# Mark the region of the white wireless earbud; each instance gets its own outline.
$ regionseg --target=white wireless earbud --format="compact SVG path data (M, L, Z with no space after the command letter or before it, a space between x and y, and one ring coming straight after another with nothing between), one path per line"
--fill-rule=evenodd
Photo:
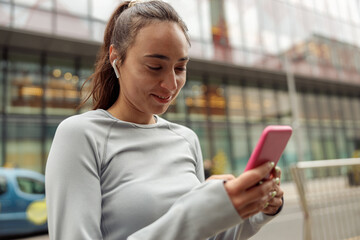
M115 72L117 78L121 77L120 76L120 74L119 73L116 65L117 59L115 59L112 64L112 66Z

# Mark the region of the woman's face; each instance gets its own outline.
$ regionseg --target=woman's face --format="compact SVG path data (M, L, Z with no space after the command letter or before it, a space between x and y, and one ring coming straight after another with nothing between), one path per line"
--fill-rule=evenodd
M118 100L121 111L128 111L127 113L137 118L135 122L146 122L146 119L152 119L154 114L160 114L165 112L171 103L176 97L186 81L186 66L189 59L188 54L189 45L183 32L179 26L175 23L169 22L157 22L149 25L141 29L136 36L134 44L128 49L125 61L118 64L120 75L120 96Z

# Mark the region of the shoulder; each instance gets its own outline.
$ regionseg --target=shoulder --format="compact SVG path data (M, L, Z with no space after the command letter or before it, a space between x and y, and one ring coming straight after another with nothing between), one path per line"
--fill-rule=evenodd
M161 121L165 122L170 130L176 134L181 136L185 139L191 144L195 144L199 141L198 138L197 134L191 129L183 125L171 122L164 119L161 119Z
M105 131L115 121L108 117L100 110L93 110L80 114L71 116L63 120L59 125L56 131L56 135L69 135L73 137L81 135L92 135L92 133L101 135L101 132Z

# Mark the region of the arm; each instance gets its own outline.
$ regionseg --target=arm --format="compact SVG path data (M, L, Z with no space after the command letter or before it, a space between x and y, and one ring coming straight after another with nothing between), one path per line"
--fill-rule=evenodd
M99 167L97 163L97 156L95 147L90 138L85 133L84 128L79 121L68 119L59 125L51 147L46 167L46 197L48 212L48 225L50 238L54 240L60 240L65 239L69 240L86 239L102 239L100 227L101 217L101 194L99 178Z
M153 223L129 236L127 240L154 239L166 239L179 240L185 239L189 240L210 239L246 239L254 234L267 222L272 218L261 213L245 220L241 217L234 205L233 200L224 185L224 181L219 179L205 182L200 185L178 199L169 210L169 211ZM245 191L249 184L254 185L268 174L271 168L265 165L261 170L251 171L240 179L235 179L234 190L238 190L242 187L237 186L242 182L241 180L247 181L249 177L254 181L246 184L241 184ZM273 185L271 181L260 187L260 198L264 196L263 191L267 195ZM198 178L203 182L203 169L197 168ZM240 204L245 209L248 204L254 202L248 199ZM256 191L254 196L256 197L259 191ZM239 194L243 196L249 194Z

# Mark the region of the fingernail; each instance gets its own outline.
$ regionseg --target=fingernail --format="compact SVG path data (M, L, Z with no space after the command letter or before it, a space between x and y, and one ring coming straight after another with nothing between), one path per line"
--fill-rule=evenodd
M276 196L277 192L275 191L273 191L269 193L271 198L274 198Z
M268 207L269 203L270 202L266 202L264 206L264 209Z
M280 170L280 167L276 166L275 168L276 172L280 172L281 168Z
M269 167L272 169L274 167L275 163L273 162L269 162Z
M280 178L276 178L274 179L273 180L276 185L278 185L280 184Z

